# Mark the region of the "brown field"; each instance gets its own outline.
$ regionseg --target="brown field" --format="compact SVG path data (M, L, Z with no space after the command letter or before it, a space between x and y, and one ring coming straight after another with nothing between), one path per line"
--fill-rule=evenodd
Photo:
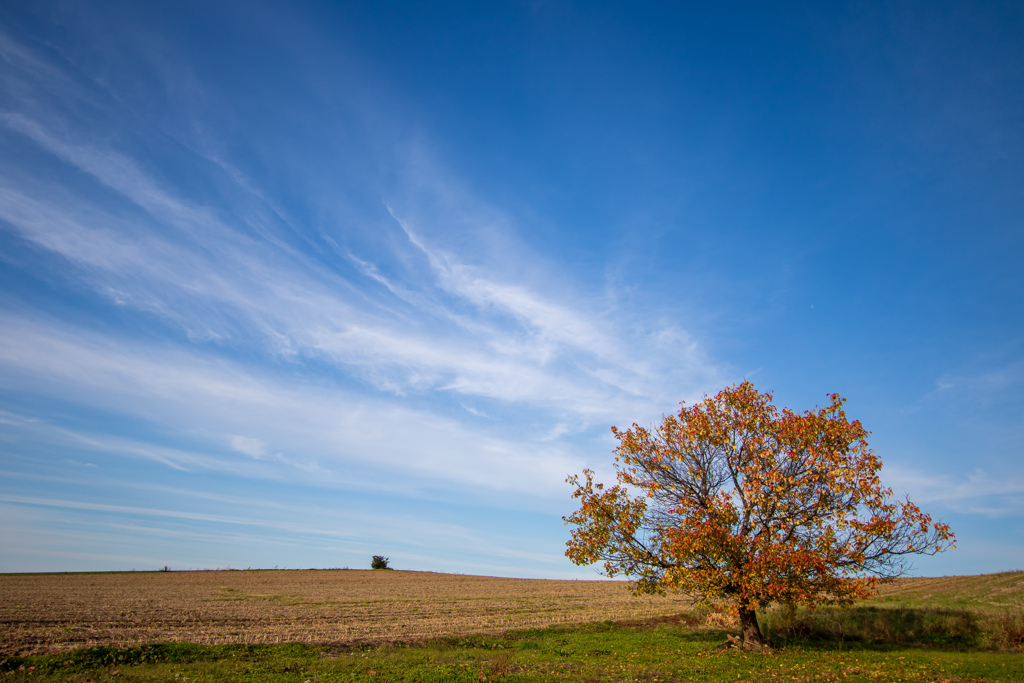
M638 620L692 611L693 603L683 596L633 596L622 582L513 579L402 571L339 570L264 570L260 571L222 571L0 575L0 656L63 651L81 647L182 641L202 644L303 642L314 643L407 641L437 636L495 632L567 623ZM1024 609L1024 571L989 575L902 579L884 586L867 605L960 609L981 615L1019 613ZM729 626L732 618L713 612L705 617L708 626Z
M146 643L184 641L195 643L370 642L419 639L433 636L499 632L511 629L548 626L561 623L648 618L682 612L692 603L681 596L634 598L622 582L512 579L402 571L340 570L266 570L258 571L223 571L0 575L0 656L61 651L96 645L134 645Z

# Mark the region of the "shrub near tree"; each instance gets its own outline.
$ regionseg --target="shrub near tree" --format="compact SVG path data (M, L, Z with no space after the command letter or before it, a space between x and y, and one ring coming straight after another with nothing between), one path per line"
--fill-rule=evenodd
M868 448L867 432L859 421L847 421L841 397L833 393L827 406L800 414L775 407L770 393L760 393L747 381L666 418L654 432L634 424L630 430L611 429L618 442L615 460L618 484L607 488L594 481L591 469L568 478L581 507L563 521L574 526L566 555L579 566L602 561L605 575L632 577L637 594L671 590L690 594L704 603L729 600L738 613L745 645L764 646L755 611L771 604L845 604L871 595L876 584L905 573L910 554L932 554L954 546L955 538L948 525L934 521L909 500L898 500L880 481L881 460Z

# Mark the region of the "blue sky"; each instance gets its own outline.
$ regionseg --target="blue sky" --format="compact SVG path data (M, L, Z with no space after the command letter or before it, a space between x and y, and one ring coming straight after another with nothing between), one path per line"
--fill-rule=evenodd
M747 378L793 409L808 410L838 391L871 432L887 483L954 527L959 549L915 564L920 575L979 573L1024 567L1024 46L1024 11L1019 3L708 3L42 2L0 5L0 571L250 567L368 567L371 554L387 555L396 568L526 577L595 578L563 557L572 498L564 477L589 466L610 479L613 425L650 424L687 403Z

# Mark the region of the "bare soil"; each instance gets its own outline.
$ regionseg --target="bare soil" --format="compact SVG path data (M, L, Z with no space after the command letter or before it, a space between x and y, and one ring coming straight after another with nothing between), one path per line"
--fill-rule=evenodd
M157 642L187 642L205 644L302 642L306 643L381 642L494 632L567 623L650 618L683 612L693 604L684 596L633 596L623 582L511 579L421 572L353 570L262 570L246 571L145 572L0 575L0 656L54 652L99 645L126 646Z
M375 643L498 632L563 624L612 620L638 623L685 612L688 625L693 618L693 602L684 596L634 596L623 582L514 579L404 571L339 570L227 570L223 571L20 574L0 575L0 657L62 651L98 645L126 646L157 642L226 643ZM980 613L1019 613L1024 607L1024 571L988 575L903 579L881 586L878 595L866 604L958 608ZM701 627L735 627L733 615L713 611L703 615Z

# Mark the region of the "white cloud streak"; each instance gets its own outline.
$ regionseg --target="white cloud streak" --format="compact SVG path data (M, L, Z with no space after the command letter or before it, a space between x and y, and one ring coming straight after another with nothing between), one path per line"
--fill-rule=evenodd
M906 494L916 503L934 503L954 511L996 517L1024 514L1024 479L1016 475L994 475L980 469L958 476L922 471L899 466L886 466L884 480L893 490L896 495Z
M294 477L301 471L326 477L347 463L427 477L435 482L513 491L526 495L555 495L566 472L578 469L581 461L556 444L506 441L431 414L336 389L297 381L284 382L252 373L230 362L199 358L170 348L129 346L96 334L0 313L0 325L9 333L0 338L0 385L5 391L55 395L122 414L132 415L174 429L174 424L229 442L234 449L252 456L258 444L267 452L281 452ZM73 434L82 444L161 462L176 468L230 470L260 476L249 457L245 468L223 457L141 444L118 438ZM262 476L280 476L279 468Z
M116 152L83 147L57 138L36 120L10 113L0 116L3 123L130 200L149 214L147 222L128 218L64 192L0 188L0 216L26 240L75 264L87 284L119 305L130 306L178 324L194 339L229 344L257 335L277 356L325 358L385 390L400 393L441 389L482 398L541 406L585 424L623 414L652 415L666 388L665 364L650 360L668 352L668 360L683 369L684 384L703 383L717 374L692 343L663 347L657 334L630 345L578 310L557 304L520 284L500 283L486 277L480 267L465 265L452 256L431 249L401 220L406 235L427 257L438 276L441 292L431 292L429 282L399 288L368 261L348 256L364 275L386 286L396 300L391 304L366 296L357 285L308 258L245 235L223 223L211 211L179 199L146 175L134 161ZM444 305L441 291L477 308L473 318Z

